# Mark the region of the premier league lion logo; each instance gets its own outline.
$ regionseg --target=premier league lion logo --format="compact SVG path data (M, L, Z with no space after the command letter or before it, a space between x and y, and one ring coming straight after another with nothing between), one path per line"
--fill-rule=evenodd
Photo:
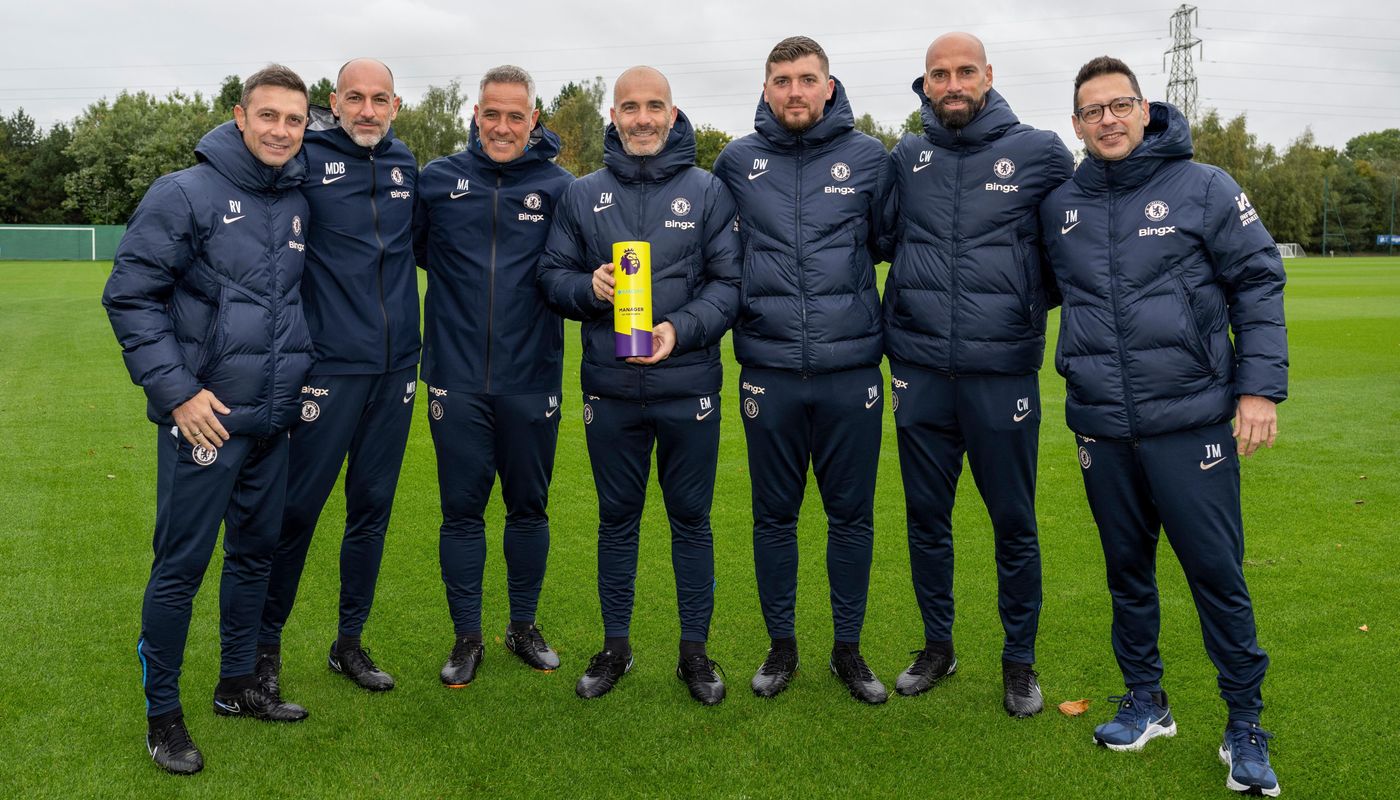
M638 274L641 268L641 262L635 251L631 248L627 248L623 253L621 266L624 273L630 276Z

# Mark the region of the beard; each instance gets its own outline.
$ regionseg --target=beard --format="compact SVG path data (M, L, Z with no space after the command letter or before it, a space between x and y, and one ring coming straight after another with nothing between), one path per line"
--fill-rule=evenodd
M645 130L637 129L629 130L627 136L621 138L624 152L629 156L638 157L649 157L657 155L663 150L669 138L671 128L656 129L656 134L655 144L649 145L632 144L631 137Z
M934 105L934 114L941 124L947 129L961 129L967 126L985 105L986 99L985 94L979 101L973 102L965 95L946 95ZM950 99L960 99L970 101L960 109L948 109L946 105Z
M372 148L378 145L383 139L386 134L385 130L377 128L372 132L363 132L356 129L352 120L348 125L343 125L344 129L354 143L361 147Z

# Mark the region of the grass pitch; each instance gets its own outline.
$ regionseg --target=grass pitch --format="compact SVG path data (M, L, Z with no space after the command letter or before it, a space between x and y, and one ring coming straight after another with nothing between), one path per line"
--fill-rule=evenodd
M450 796L685 796L1226 797L1215 751L1226 718L1181 571L1165 542L1160 551L1164 660L1180 734L1132 755L1092 747L1091 728L1113 713L1104 697L1122 690L1108 640L1110 609L1097 535L1086 506L1070 433L1063 426L1063 383L1050 367L1042 374L1043 413L1039 508L1045 577L1038 664L1049 711L1031 720L1011 720L1002 710L991 528L971 480L964 477L955 514L958 674L927 695L867 708L850 699L825 667L831 632L824 567L825 524L813 482L802 517L798 621L802 668L793 686L776 700L757 700L746 687L767 646L753 579L746 455L737 405L737 367L728 359L714 524L718 586L710 652L727 670L731 696L717 708L699 708L673 675L678 629L664 513L654 481L644 521L633 638L637 667L602 701L580 702L572 686L602 637L594 580L596 505L583 441L576 326L569 327L562 425L552 499L553 541L539 621L564 660L555 674L531 673L499 644L507 610L499 501L488 510L487 655L475 684L453 692L436 680L453 636L437 565L438 506L433 450L419 401L366 642L400 686L382 697L365 694L325 668L325 651L334 634L342 495L331 495L284 642L284 693L312 710L309 721L289 727L213 717L209 704L218 664L217 554L196 604L182 683L187 722L206 757L206 772L190 780L160 774L143 751L143 702L135 650L154 512L154 429L144 418L144 396L128 380L99 299L107 265L0 262L0 487L0 797ZM1292 399L1282 406L1279 445L1245 463L1246 565L1263 644L1271 656L1264 724L1277 735L1271 754L1287 797L1370 797L1388 794L1400 769L1400 745L1388 712L1400 686L1400 498L1396 467L1400 435L1400 258L1288 261ZM887 416L877 495L876 543L863 651L876 673L890 685L922 638L910 581L892 416ZM1054 704L1083 697L1094 702L1084 717L1064 717Z

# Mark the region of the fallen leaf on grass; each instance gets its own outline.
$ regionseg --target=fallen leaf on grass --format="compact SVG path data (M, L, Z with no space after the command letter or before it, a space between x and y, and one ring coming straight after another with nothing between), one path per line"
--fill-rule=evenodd
M108 479L115 479L117 475L111 474L107 474L106 477Z
M1360 475L1359 478L1361 480L1366 480L1368 476L1364 475Z
M1358 630L1362 632L1369 632L1369 626L1364 624L1360 626L1359 626Z
M1354 501L1354 505L1363 505L1365 504L1365 500L1363 499L1358 499Z
M504 643L502 637L498 636L497 635L494 639L495 643L500 644Z
M1084 714L1092 702L1088 699L1081 699L1074 701L1066 701L1059 704L1058 708L1060 712L1068 716L1078 716Z
M135 449L135 446L130 444L124 444L123 446L122 444L122 449L126 450L130 450Z

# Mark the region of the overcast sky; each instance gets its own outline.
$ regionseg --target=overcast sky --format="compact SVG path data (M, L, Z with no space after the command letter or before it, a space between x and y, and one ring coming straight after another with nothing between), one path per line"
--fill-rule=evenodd
M175 88L214 94L225 74L246 75L270 61L286 62L311 83L354 55L380 56L396 71L399 93L411 103L428 87L459 78L473 101L480 74L497 63L516 63L533 72L546 103L567 81L601 76L610 83L624 68L640 62L657 66L671 78L675 99L697 125L707 123L737 136L750 131L761 84L763 59L776 40L798 33L816 37L830 55L833 74L844 82L857 115L869 112L884 125L897 126L917 105L908 85L922 72L925 47L938 33L967 30L986 41L997 85L1024 123L1055 130L1076 150L1069 115L1073 75L1084 60L1106 53L1122 58L1136 69L1149 99L1163 99L1169 75L1170 17L1176 6L1137 0L1060 4L999 0L955 4L815 0L781 3L690 0L682 3L618 1L600 4L548 0L490 3L434 0L250 3L95 2L88 0L6 0L0 61L0 114L22 107L44 126L76 117L88 103L126 88L164 95ZM1201 109L1215 107L1230 117L1247 112L1249 128L1264 141L1283 148L1310 126L1320 144L1340 146L1357 133L1400 126L1400 10L1380 0L1216 2L1199 5L1194 33L1204 44L1193 52Z

